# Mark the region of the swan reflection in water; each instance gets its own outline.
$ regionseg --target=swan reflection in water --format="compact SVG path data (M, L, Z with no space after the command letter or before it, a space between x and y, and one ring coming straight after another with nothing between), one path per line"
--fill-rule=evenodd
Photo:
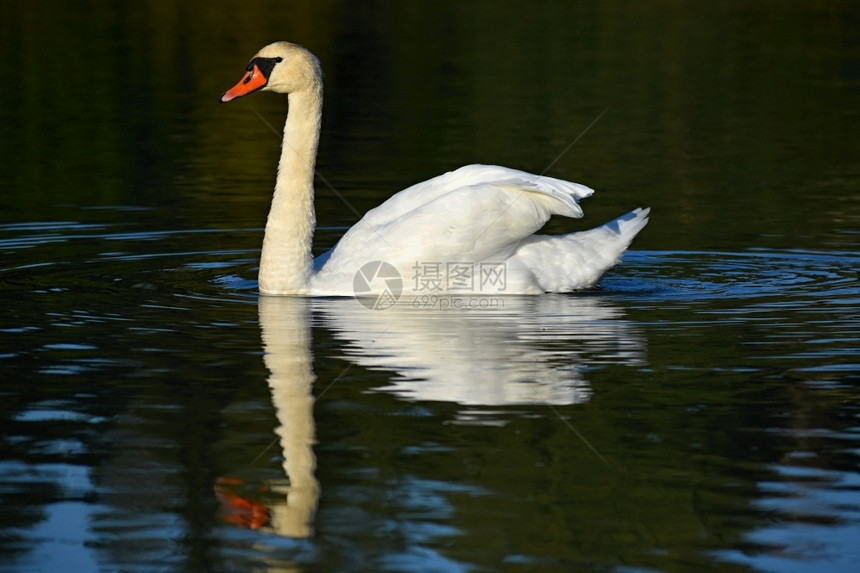
M592 391L582 372L596 364L644 364L644 338L616 305L604 297L551 295L538 297L503 297L501 306L493 310L452 310L414 309L407 300L385 310L368 310L353 298L319 299L261 296L259 312L270 389L279 424L277 429L289 485L278 492L286 495L283 503L270 505L268 530L287 537L309 537L321 489L314 475L316 462L313 449L315 439L312 355L311 350L311 317L344 344L343 355L354 364L370 369L393 372L389 384L377 389L411 401L448 401L463 405L461 422L473 420L478 406L569 405L588 401Z

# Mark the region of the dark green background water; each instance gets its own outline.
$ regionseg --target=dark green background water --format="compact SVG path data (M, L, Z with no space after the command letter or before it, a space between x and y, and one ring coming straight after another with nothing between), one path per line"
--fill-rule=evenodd
M8 571L429 570L686 570L852 571L860 567L860 433L858 397L860 222L860 8L853 2L261 2L214 6L207 2L10 2L0 4L0 570ZM323 252L365 211L403 187L469 162L496 163L573 180L598 189L581 221L552 220L546 230L557 233L593 226L638 206L652 206L652 221L599 291L574 296L510 297L499 311L367 311L353 300L257 301L256 266L279 147L280 131L287 105L284 96L261 93L225 106L216 103L260 46L281 38L301 43L319 55L326 73L326 99L318 170L316 251ZM316 502L311 537L298 536L279 516ZM302 466L287 479L283 458Z

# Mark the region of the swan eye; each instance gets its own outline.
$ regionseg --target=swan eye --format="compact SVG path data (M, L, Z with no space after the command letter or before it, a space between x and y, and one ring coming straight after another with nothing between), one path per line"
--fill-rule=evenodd
M279 63L283 61L283 58L281 57L277 57L273 60L277 63Z

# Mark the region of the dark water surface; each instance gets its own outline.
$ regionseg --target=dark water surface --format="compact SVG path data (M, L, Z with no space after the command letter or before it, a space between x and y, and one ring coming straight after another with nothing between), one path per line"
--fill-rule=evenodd
M860 164L860 12L856 3L508 2L263 2L226 8L203 2L12 2L0 9L0 571L704 571L855 571L860 569ZM369 311L353 299L258 298L255 270L280 141L257 115L280 130L287 105L284 97L260 93L225 107L215 104L259 47L278 38L301 42L319 55L326 71L326 105L319 162L317 251L326 250L362 213L402 187L468 162L496 163L570 179L597 188L582 221L552 220L548 232L591 227L640 205L652 207L652 221L599 290L570 296L506 297L491 307L414 309L408 300L384 311Z

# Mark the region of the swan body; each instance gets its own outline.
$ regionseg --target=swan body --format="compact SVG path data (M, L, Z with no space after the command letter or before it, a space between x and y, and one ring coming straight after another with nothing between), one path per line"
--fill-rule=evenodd
M649 209L637 209L602 226L587 231L558 236L534 235L552 215L582 218L579 201L594 192L583 185L498 166L469 165L404 189L367 213L332 249L315 259L310 255L314 225L313 181L322 107L322 76L318 60L306 49L283 41L265 47L253 57L241 81L221 96L222 103L258 90L289 93L289 108L274 194L265 232L259 272L259 289L266 295L354 296L360 275L361 295L389 291L395 278L404 294L416 295L452 294L535 294L572 291L594 286L608 269L617 263L635 236L648 222Z

